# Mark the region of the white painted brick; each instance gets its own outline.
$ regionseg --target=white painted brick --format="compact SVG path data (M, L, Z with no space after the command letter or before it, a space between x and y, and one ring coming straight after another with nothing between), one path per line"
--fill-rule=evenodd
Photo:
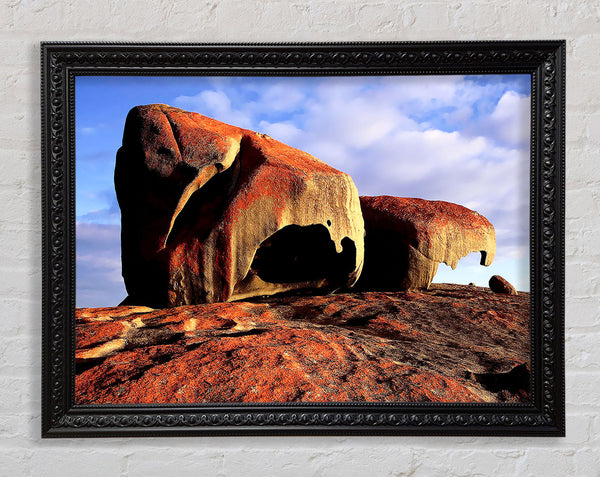
M599 24L598 15L593 2L563 2L555 0L546 2L538 0L527 2L503 2L499 21L508 31L521 30L528 39L535 35L541 35L547 38L556 36L569 37L585 34L596 33Z
M0 261L4 267L12 269L17 269L25 267L31 267L27 272L34 272L41 269L41 242L40 229L36 230L27 230L19 231L19 222L6 223L2 228L2 236L4 240L14 240L10 248L0 249ZM0 276L0 282L9 285L11 281L10 276L5 275ZM38 250L32 250L35 245ZM32 226L32 224L27 225Z
M17 149L6 149L2 148L0 151L0 187L7 186L14 189L25 184L32 185L40 182L39 179L41 175L41 162L38 156L33 164L32 158L25 151ZM17 117L22 113L16 113L11 117L0 118L3 121L20 121ZM39 191L36 191L37 196L39 197Z
M3 78L8 72L12 72L18 69L26 68L26 70L31 70L31 63L30 58L23 53L31 48L33 43L32 43L31 39L26 39L13 36L9 37L5 35L0 46L0 53L3 59L1 67Z
M243 450L225 458L223 471L225 475L246 475L250 477L277 474L277 469L284 469L286 475L293 477L311 475L322 477L336 477L341 475L351 477L361 477L370 474L373 468L383 464L393 459L395 463L395 472L400 476L410 474L414 468L412 451L368 446L360 450L349 448L341 448L327 446L319 450L302 448L287 449L279 452L277 460L269 459L269 449L261 452ZM251 454L256 455L259 461L263 463L261 468L244 469ZM360 459L360 455L367 455L368 459Z
M1 464L0 469L0 477L17 477L33 475L31 472L31 468L30 461L34 451L28 450L23 450L16 452L12 449L5 447L0 450L0 460Z
M7 439L12 444L20 447L27 444L29 439L31 439L33 427L32 426L39 422L32 416L31 409L28 409L29 406L23 402L16 401L21 403L18 407L19 414L16 414L14 409L7 412L3 412L0 416L0 431L4 439Z
M8 413L15 412L14 403L25 403L33 400L38 401L38 396L34 398L32 394L32 388L29 381L22 377L9 377L0 375L0 413Z
M535 451L526 453L523 460L518 467L517 472L513 475L518 475L524 477L553 476L566 476L575 475L575 465L573 457L574 451L561 451L554 449L539 449Z
M576 145L574 146L567 146L569 153L566 160L567 168L566 175L567 195L570 193L571 187L573 189L591 185L597 187L594 183L600 181L600 166L599 161L595 161L596 157L596 150L587 145L583 147ZM580 142L575 144L581 144Z
M600 112L595 114L589 114L587 117L586 127L584 132L585 136L584 136L588 143L597 147L600 143Z
M596 113L594 107L598 105L598 98L589 98L587 94L590 85L597 80L597 72L579 71L573 71L567 74L566 92L570 106L577 106L587 113Z
M287 29L289 24L290 33L304 30L311 27L312 21L310 13L310 7L302 3L296 4L285 1L272 1L265 4L261 20L267 35L271 37L267 39L273 41L281 40L282 36L281 29ZM274 29L269 26L275 24L279 27Z
M449 474L445 466L445 462L438 458L429 461L425 458L418 457L418 462L417 466L415 470L411 475L415 477L447 477Z
M122 470L124 462L124 458L117 453L111 452L103 452L92 450L86 450L78 449L76 445L71 448L58 448L46 446L35 453L31 459L31 465L33 469L37 469L43 473L37 475L44 475L44 477L63 477L67 475L94 477L119 476Z
M566 180L568 187L566 197L567 219L583 217L590 217L600 206L598 203L598 188L597 183L600 182L600 168L595 166L590 167L585 165L587 161L591 146L586 146L590 148L582 151L578 154L571 153L567 161L569 169L566 175ZM592 221L584 224L588 229L593 228L598 224ZM586 144L590 141L584 140ZM579 186L574 187L575 183Z
M600 369L600 351L597 345L600 341L600 333L587 333L579 334L571 333L567 328L566 347L566 364L569 369L578 370L582 370L598 372Z
M584 448L577 451L573 457L575 465L575 471L574 475L583 476L598 477L600 474L600 452L597 448L595 449Z
M481 34L481 32L492 31L498 28L498 4L494 2L480 2L469 1L457 3L449 8L455 8L452 16L455 23L463 28L471 28L477 34Z
M411 23L411 27L413 27L420 32L429 32L436 37L444 32L448 28L453 29L450 16L454 14L456 9L451 5L446 2L441 1L439 2L419 2L410 4L407 9L414 18L414 22Z
M0 3L0 17L4 20L2 21L3 27L7 30L14 28L13 7L13 2L3 1L5 2Z
M29 374L33 368L38 368L41 358L40 340L33 337L18 336L13 338L5 338L0 343L0 361L3 365L0 369L0 377L17 377Z
M127 477L146 477L152 475L169 476L173 470L173 463L177 462L177 477L189 477L217 475L223 467L224 452L214 452L209 453L196 451L192 449L186 450L176 449L170 452L169 459L165 459L163 455L160 451L141 450L134 453L127 458Z
M70 27L74 29L92 31L106 29L108 25L112 22L114 17L124 14L123 5L118 5L108 0L99 0L92 2L65 2L64 8L65 10L65 15ZM123 4L127 2L120 2Z
M483 451L466 451L453 452L451 451L440 454L430 450L417 452L415 459L419 464L415 475L424 477L429 475L452 476L475 475L517 475L515 471L517 463L522 456L517 452L503 452L497 453L490 449ZM435 462L436 465L428 464Z
M28 31L29 32L44 32L59 29L66 24L64 3L56 1L14 1L12 9L14 18L14 30L18 32Z
M591 34L581 35L575 38L572 38L569 43L572 49L571 61L569 66L583 69L587 68L594 69L598 69L598 58L594 53L597 49L600 42L600 35L597 31L595 34Z
M375 3L359 6L357 12L357 26L363 31L382 33L387 32L396 32L397 25L402 22L403 12L400 5L395 3Z
M579 410L588 409L598 409L600 406L600 374L596 372L573 371L567 372L566 379L566 399L567 405L571 406L575 409Z
M10 298L3 299L4 312L2 330L4 337L27 336L41 336L40 325L40 306L39 301L35 301L31 298L21 300ZM35 293L36 295L40 292L36 289Z
M352 28L356 23L356 9L352 2L311 2L309 10L313 25L323 31L330 31L335 28L334 25L339 25L338 21L347 28Z
M570 259L579 260L586 260L594 263L594 256L598 254L598 249L597 244L600 240L600 224L596 224L593 219L586 219L583 218L575 220L567 220L565 238L566 236L566 254Z
M38 286L41 282L41 272L32 268L22 269L14 269L8 276L2 272L2 267L0 267L0 285L12 298L25 299L29 298L34 293L38 293L42 288Z
M248 19L252 19L258 30L265 32L262 41L279 41L283 38L290 40L289 35L299 28L309 28L313 20L310 13L310 5L296 4L289 2L274 1L255 4L248 2L217 2L213 11L218 21L226 21L231 24L231 29L239 34L234 36L228 41L249 42L257 39L244 37L244 32Z
M140 4L136 2L120 2L115 0L107 2L101 2L105 9L108 10L108 15L102 14L97 25L105 28L114 29L126 29L131 33L137 33L146 30L150 27L159 25L168 26L167 16L171 8L169 3L161 1L149 2L145 3L143 8L140 8ZM133 17L136 21L132 22Z
M593 221L594 217L597 217L600 210L600 190L593 187L587 187L582 189L570 190L568 191L566 209L569 217L582 217L589 220L589 224L586 224L587 228L593 227L599 225Z
M597 296L600 292L600 278L595 275L597 267L593 261L586 261L590 259L589 255L584 257L577 257L581 260L587 260L585 261L578 262L570 261L566 266L566 276L575 289L572 296L575 297L582 297ZM591 259L596 258L597 257L592 256Z
M5 207L5 217L4 230L17 230L20 228L27 228L29 224L36 218L41 216L40 195L39 191L35 190L23 182L23 185L15 189L11 187L7 188L0 186L0 200L3 201L3 207ZM22 237L27 235L25 232Z
M566 139L572 143L576 143L586 137L586 130L587 120L589 116L588 114L570 114L569 120L566 124Z
M569 444L582 445L589 441L591 437L590 431L592 423L593 415L570 415L567 421L566 430L567 428L566 436L566 440Z
M591 425L592 443L596 445L597 447L600 443L600 417L597 413L593 417Z
M565 305L566 316L565 320L568 325L573 328L584 327L594 327L600 325L600 310L597 305L598 301L598 297L576 297L576 291L572 291Z

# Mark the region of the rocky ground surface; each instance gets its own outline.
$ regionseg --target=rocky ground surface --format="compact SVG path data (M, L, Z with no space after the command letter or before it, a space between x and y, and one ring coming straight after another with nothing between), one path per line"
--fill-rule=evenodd
M319 296L281 296L229 303L219 303L162 309L128 306L109 308L78 308L76 314L76 402L80 404L111 403L290 402L372 401L437 402L521 402L529 400L529 294L508 295L473 286L433 284L429 291L347 293Z

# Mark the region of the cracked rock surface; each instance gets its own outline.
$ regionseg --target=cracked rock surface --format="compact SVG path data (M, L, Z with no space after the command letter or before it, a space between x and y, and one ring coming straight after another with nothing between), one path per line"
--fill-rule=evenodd
M184 306L166 309L126 306L110 308L76 309L76 400L78 404L113 403L294 402L371 401L394 402L525 402L529 400L529 294L502 295L474 286L433 284L429 291L375 292L313 296L283 296L256 298L252 301Z

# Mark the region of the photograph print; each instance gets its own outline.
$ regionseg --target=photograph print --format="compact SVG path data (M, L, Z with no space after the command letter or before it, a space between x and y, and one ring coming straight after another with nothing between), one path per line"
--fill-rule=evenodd
M480 75L304 76L118 76L82 75L75 78L76 235L75 404L320 403L345 402L398 403L530 403L531 360L530 299L530 210L531 74L488 74Z

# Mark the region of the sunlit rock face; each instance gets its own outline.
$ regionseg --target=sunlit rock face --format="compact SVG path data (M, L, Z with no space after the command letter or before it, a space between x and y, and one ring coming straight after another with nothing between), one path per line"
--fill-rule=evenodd
M259 133L229 125L204 116L165 105L155 104L133 108L127 117L122 146L118 151L115 172L115 185L122 216L122 270L128 296L124 303L159 307L227 301L303 288L322 288L329 290L354 285L361 271L364 251L364 226L356 187L349 176L328 166L314 157Z
M481 252L481 264L487 266L492 263L495 253L495 231L491 223L484 217L476 212L459 205L448 202L386 196L362 196L360 200L366 229L365 248L365 268L355 288L363 290L404 290L427 289L431 283L437 271L439 263L444 263L455 269L460 259L472 252Z

